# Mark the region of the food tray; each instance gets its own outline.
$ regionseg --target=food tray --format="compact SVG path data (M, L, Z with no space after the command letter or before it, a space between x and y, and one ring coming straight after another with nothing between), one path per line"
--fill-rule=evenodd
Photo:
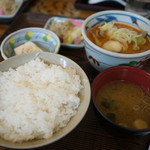
M63 17L53 17L49 18L44 27L44 28L49 30L53 22L59 23L63 23L69 20L73 20L74 21L82 24L84 20L80 19L69 18ZM61 46L66 47L76 48L80 48L84 47L83 39L81 43L77 45L78 44L67 44L61 43Z
M133 137L125 137L113 136L107 131L111 131L109 130L105 130L102 125L102 122L99 121L98 117L95 113L95 110L93 109L93 105L90 105L87 114L81 122L76 128L73 132L66 136L62 139L52 144L46 145L43 147L39 148L39 150L47 149L58 150L66 149L73 150L77 149L78 150L97 150L101 149L106 150L112 149L110 150L115 150L117 149L122 150L126 149L124 147L129 150L134 149L146 150L148 147L150 136L145 136L141 138ZM0 37L0 42L9 34L17 30L27 27L43 27L49 18L54 16L52 16L43 14L33 13L24 13L19 16L8 28L4 34ZM65 48L61 47L59 53L64 56L69 58L76 62L85 71L92 85L92 83L95 78L99 73L99 72L90 65L88 60L87 59L86 54L83 48L81 49L77 49L75 50L71 48ZM143 69L149 72L150 72L150 61L148 61L146 66L145 64ZM2 59L4 58L0 57L0 61L4 60ZM2 148L3 150L6 148Z

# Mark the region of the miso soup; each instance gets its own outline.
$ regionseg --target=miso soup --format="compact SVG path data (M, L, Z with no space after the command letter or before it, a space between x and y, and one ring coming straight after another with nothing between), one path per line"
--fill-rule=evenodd
M122 126L133 129L145 129L150 128L150 97L144 90L137 86L133 84L126 82L119 81L115 81L115 82L110 83L101 88L96 98L96 103L101 112L108 118L114 122Z

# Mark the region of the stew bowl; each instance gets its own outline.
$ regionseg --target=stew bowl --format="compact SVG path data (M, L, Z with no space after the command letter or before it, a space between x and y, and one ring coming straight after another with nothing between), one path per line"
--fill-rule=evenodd
M86 54L87 58L91 64L94 68L101 72L110 67L123 65L136 67L141 68L149 57L150 57L150 50L148 50L144 52L132 54L126 54L109 51L102 48L93 43L88 37L87 35L90 30L97 25L106 22L106 23L111 22L113 22L126 24L138 29L141 29L147 32L147 36L150 37L150 21L147 19L143 17L130 12L122 11L109 10L105 11L102 11L94 14L85 19L82 26L82 34L84 39L85 47Z

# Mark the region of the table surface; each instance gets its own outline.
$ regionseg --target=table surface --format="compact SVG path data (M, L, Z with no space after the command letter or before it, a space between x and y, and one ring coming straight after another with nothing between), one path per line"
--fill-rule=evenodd
M48 149L55 150L147 150L148 146L148 143L150 143L150 135L145 136L141 137L124 137L115 135L111 133L106 130L104 125L100 121L96 113L91 99L91 101L89 108L85 116L78 126L70 133L63 138L52 144L37 149L42 150ZM59 0L39 0L31 2L28 8L25 9L10 25L6 24L0 23L0 27L4 27L3 31L0 38L0 43L6 35L14 31L26 27L43 27L48 19L53 16L58 16L78 18L87 18L90 14L94 13L93 11L77 10L73 7L73 0L69 1L67 0L62 0L60 4ZM67 48L61 48L59 53L73 60L80 65L87 75L90 81L91 87L94 78L100 73L94 69L87 60L84 48L79 49ZM142 69L150 73L150 59ZM51 8L50 6L56 4L54 5L61 9L57 11ZM6 150L7 148L0 147L0 150ZM3 61L2 57L0 55L0 61ZM49 6L48 10L43 8ZM73 12L69 9L72 8ZM67 1L67 5L65 2Z

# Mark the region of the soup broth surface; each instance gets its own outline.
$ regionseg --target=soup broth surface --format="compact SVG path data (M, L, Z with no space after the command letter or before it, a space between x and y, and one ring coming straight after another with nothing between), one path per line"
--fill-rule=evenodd
M150 128L150 96L144 91L139 87L133 84L126 82L119 81L115 81L115 82L110 83L101 88L96 98L96 105L105 116L114 122L122 126L133 129L143 129Z
M145 31L144 41L145 39L144 44L139 44L137 49L135 51L135 43L133 42L130 43L126 42L129 44L123 44L123 42L119 41L119 44L124 45L122 46L126 48L124 49L123 47L122 49L118 51L117 49L118 45L117 43L117 46L114 46L114 43L113 45L115 50L112 51L125 54L129 54L140 53L146 51L150 49L150 39L146 35L146 31L139 30L131 26L125 24L119 23L114 23L115 26L119 29L123 28L125 29L129 29L129 30L137 32L139 34L144 34ZM106 50L103 46L104 46L105 43L111 40L113 40L118 42L118 41L113 39L113 38L111 39L110 36L103 34L101 34L101 29L98 27L100 27L104 24L100 24L96 26L89 31L87 35L90 40L95 44L100 47L105 49ZM131 39L133 39L132 36ZM112 35L111 33L110 35ZM106 45L105 47L107 47Z

